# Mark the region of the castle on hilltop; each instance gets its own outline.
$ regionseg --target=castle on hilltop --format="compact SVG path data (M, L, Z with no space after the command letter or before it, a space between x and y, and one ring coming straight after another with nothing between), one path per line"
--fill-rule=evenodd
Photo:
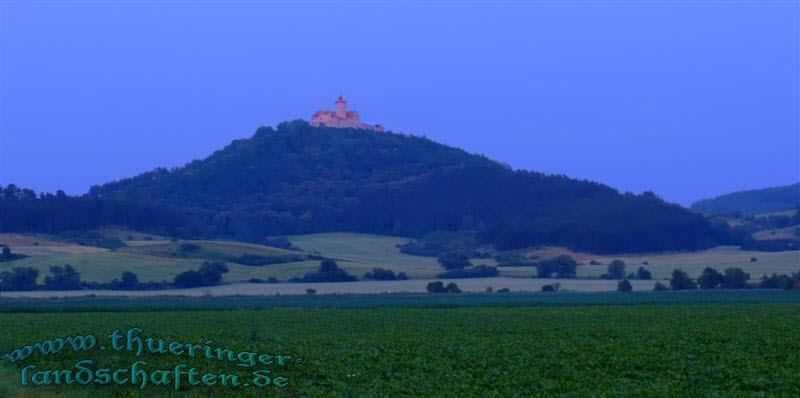
M380 132L384 132L384 127L379 124L370 124L362 123L359 115L357 111L348 111L346 108L346 101L343 96L340 96L335 103L335 111L327 109L322 111L318 111L313 114L311 118L311 125L315 127L323 126L337 128L350 128L365 129Z

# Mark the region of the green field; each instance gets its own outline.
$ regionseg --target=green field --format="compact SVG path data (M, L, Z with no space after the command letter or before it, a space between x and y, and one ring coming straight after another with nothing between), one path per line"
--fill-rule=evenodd
M260 396L341 396L364 397L387 396L660 396L798 396L800 392L800 328L800 296L787 292L729 292L729 304L714 304L708 294L558 295L549 303L481 306L468 295L453 295L444 300L467 300L471 305L451 301L444 307L419 308L414 299L398 306L347 308L335 297L306 298L297 300L318 300L317 304L296 307L276 306L218 311L197 308L193 311L123 312L102 312L0 313L0 353L56 336L94 334L102 345L114 329L142 328L142 336L199 344L212 339L214 346L240 351L287 355L303 359L280 366L240 367L234 362L145 353L138 358L124 351L94 349L84 353L63 352L46 356L36 353L18 363L0 362L0 397L58 397L177 396L170 387L148 385L143 392L132 386L101 386L19 387L20 368L31 365L44 369L68 369L81 359L96 360L99 367L128 368L137 360L145 360L149 371L187 364L203 372L232 373L247 381L253 370L271 368L273 375L289 377L287 388L242 386L182 387L180 396L204 397L209 396L255 397ZM636 302L659 297L667 301L646 305ZM612 300L603 305L585 305L599 300ZM524 296L507 295L511 301ZM769 303L770 296L781 302ZM328 301L328 309L318 305Z
M205 260L217 260L248 254L267 256L289 254L303 256L303 261L255 267L228 263L229 273L224 275L225 282L245 282L253 278L266 279L272 276L282 280L301 276L316 269L320 261L307 259L313 254L336 259L341 268L360 278L374 267L388 268L396 272L404 272L412 279L433 278L442 271L435 258L402 254L395 245L407 242L409 238L350 233L325 233L289 236L289 240L304 252L294 252L255 244L225 241L198 241L126 240L129 246L116 251L49 241L46 236L36 235L0 234L0 243L6 242L17 252L32 256L21 260L0 263L0 271L15 267L34 267L40 270L40 282L52 266L70 264L80 272L83 280L106 282L119 277L125 271L135 272L141 281L156 281L171 280L180 272L196 268ZM578 266L578 278L595 278L606 272L606 265L615 258L623 259L627 264L627 272L633 272L642 265L651 271L655 279L668 279L675 268L681 268L694 277L699 276L705 267L714 267L721 271L729 267L741 267L756 280L764 274L779 273L788 274L800 270L800 251L770 252L742 251L735 247L725 246L703 251L659 254L633 254L598 256L555 248L546 248L529 252L542 258L566 252L585 265ZM530 278L535 272L535 267L504 267L499 270L501 276ZM201 249L188 255L179 249L185 243L197 244ZM134 232L116 231L116 236L142 238L146 236ZM492 259L472 259L473 264L497 265ZM601 261L603 265L588 265L591 260ZM751 263L751 257L758 260Z

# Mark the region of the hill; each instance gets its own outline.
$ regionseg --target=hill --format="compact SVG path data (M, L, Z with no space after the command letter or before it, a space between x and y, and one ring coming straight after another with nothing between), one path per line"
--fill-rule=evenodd
M697 201L690 206L692 210L708 214L729 214L733 213L754 214L783 211L794 209L800 206L800 183L789 185L735 192L708 199Z
M557 245L596 253L697 250L729 241L725 231L716 230L704 217L679 206L667 203L648 191L642 195L622 194L604 184L510 168L492 160L416 136L360 130L314 127L300 120L258 129L253 137L237 140L206 158L171 170L161 168L133 177L93 187L88 195L78 198L56 195L38 199L30 194L2 195L0 209L18 215L0 224L0 230L17 233L19 228L32 232L55 232L38 230L52 225L50 219L69 212L73 216L58 224L65 230L84 213L92 219L79 229L115 224L160 235L196 239L200 238L231 239L261 243L266 236L340 231L416 237L436 231L474 230L480 243L508 249L540 245ZM19 214L36 213L38 209L49 217L23 217Z

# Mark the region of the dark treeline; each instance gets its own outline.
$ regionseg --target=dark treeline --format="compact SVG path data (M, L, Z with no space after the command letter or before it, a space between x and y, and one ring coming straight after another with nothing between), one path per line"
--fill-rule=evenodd
M314 128L302 120L258 129L253 138L237 140L206 158L172 170L160 169L92 188L88 195L74 199L63 195L11 195L0 202L3 231L53 232L68 229L89 229L112 223L148 232L186 238L207 237L262 242L266 236L318 232L347 231L419 237L435 231L475 231L476 240L505 250L534 245L557 245L598 253L704 249L719 244L739 243L740 236L721 225L712 225L706 218L681 207L666 203L650 192L640 195L624 194L598 183L527 171L516 171L489 159L419 137L351 129Z
M120 200L100 199L87 196L69 196L60 190L56 194L46 193L37 194L32 190L18 187L12 183L4 187L0 186L0 232L28 232L54 234L66 231L79 231L92 230L111 225L125 226L130 229L169 232L182 223L183 218L180 213L163 206L157 206Z

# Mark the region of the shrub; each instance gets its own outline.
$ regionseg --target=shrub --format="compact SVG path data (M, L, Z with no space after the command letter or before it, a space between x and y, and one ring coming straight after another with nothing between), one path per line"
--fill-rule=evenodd
M119 288L123 290L134 290L138 288L139 284L138 277L134 272L126 271L122 274L120 283Z
M193 243L185 242L187 243L183 243L180 245L180 249L182 252L189 253L195 253L197 252L202 248L198 245Z
M317 272L313 273L307 273L303 278L290 278L291 282L307 283L324 282L346 282L357 281L358 278L349 274L344 270L339 268L337 263L331 259L323 259L321 262Z
M537 272L536 277L541 278L549 278L555 273L558 278L572 278L576 275L577 263L571 256L565 255L560 255L549 259L541 261L536 264L537 268Z
M392 270L385 269L379 268L373 268L373 270L366 273L362 276L366 279L381 280L397 280L398 278Z
M397 279L400 280L408 280L408 278L405 272L401 272L397 274Z
M437 278L450 279L472 278L489 277L497 276L499 272L496 267L487 266L485 265L480 265L469 269L460 269L447 271L438 275Z
M450 282L445 288L449 293L460 293L462 292L454 282Z
M656 282L656 283L653 290L656 291L666 291L667 289L667 287L660 282Z
M448 270L461 269L471 266L471 264L467 256L461 253L453 252L448 252L439 256L437 260L442 267Z
M756 262L758 261L756 257L751 257L750 260L750 262Z
M271 238L265 238L264 245L283 249L288 250L296 251L300 251L301 249L293 244L285 237L275 237Z
M257 278L252 278L248 281L251 283L258 283L256 284L266 283L263 279Z
M178 287L185 288L192 288L199 287L203 286L204 282L204 276L199 272L195 270L189 270L181 273L177 275L174 279L174 285Z
M608 265L607 270L607 279L621 279L625 277L625 262L619 259L615 259Z
M508 293L511 291L507 288L502 288L496 291L499 293Z
M485 290L487 293L491 293L493 292L493 288L490 286L488 288L487 286Z
M617 289L618 292L631 292L633 289L631 283L626 279L627 280L622 280L618 282Z
M637 269L636 278L637 279L644 280L648 280L652 279L652 275L650 271L641 266Z
M316 290L312 288L309 288L305 290L308 295L312 295L316 294Z
M279 283L279 280L275 277L269 277L267 280L268 283Z
M198 270L203 278L203 286L211 286L219 284L221 282L223 273L227 273L229 271L227 267L224 262L214 261L209 261L202 263Z
M252 266L263 266L267 265L287 263L291 262L302 261L304 257L297 255L278 255L268 256L249 254L245 254L238 257L228 260L237 264Z
M427 292L432 293L442 293L446 292L443 282L439 281L434 281L436 282L430 282L426 287Z

